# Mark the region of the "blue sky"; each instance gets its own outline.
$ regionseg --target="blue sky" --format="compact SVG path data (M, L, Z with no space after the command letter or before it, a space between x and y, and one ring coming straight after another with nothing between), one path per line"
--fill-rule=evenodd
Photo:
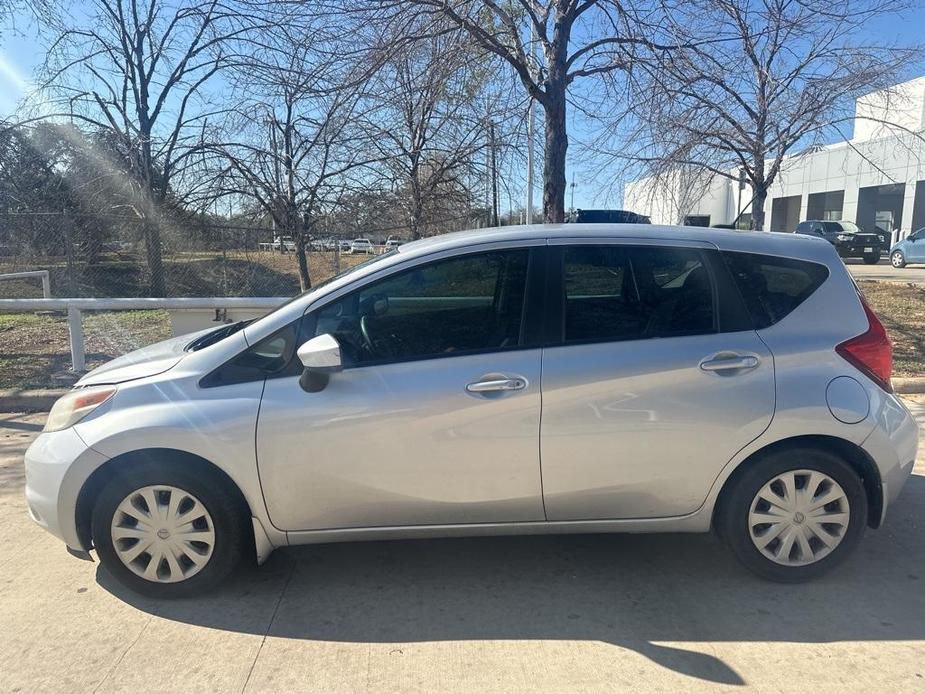
M29 90L34 69L41 63L43 56L42 45L35 24L27 12L21 12L0 28L0 117L8 115L15 109L19 101ZM898 17L894 16L882 17L867 24L865 42L919 46L925 51L925 2L921 2ZM605 185L597 179L598 174L585 170L581 165L579 147L571 146L567 179L570 186L574 179L576 185L574 197L575 206L580 208L613 207L620 203L621 182L608 181ZM573 138L582 139L582 125L575 121L572 128ZM535 204L541 206L542 192L538 185L534 194ZM80 13L80 2L71 5L74 12ZM571 203L571 187L569 187L566 201L568 207ZM919 76L911 69L906 78ZM507 200L502 200L502 211L508 208ZM542 164L537 165L537 177L541 172ZM519 205L515 199L514 208Z

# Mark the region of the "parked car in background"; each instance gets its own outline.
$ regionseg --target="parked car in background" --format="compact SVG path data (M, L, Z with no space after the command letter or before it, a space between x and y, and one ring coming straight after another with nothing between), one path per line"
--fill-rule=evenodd
M577 209L569 214L566 221L569 223L605 223L616 224L620 223L641 224L650 224L650 218L646 216L630 211L624 210L590 209Z
M352 254L362 253L369 254L373 253L374 248L370 240L365 238L356 238L350 244L349 253Z
M825 239L834 245L839 256L843 258L861 258L867 264L875 264L879 262L882 251L889 247L889 242L876 233L866 232L854 223L846 220L833 221L827 220L807 220L798 224L796 233L819 237Z
M306 292L261 319L171 339L117 359L84 376L51 410L44 431L25 453L26 496L31 517L85 559L92 548L111 575L134 590L161 598L206 592L245 558L262 562L276 546L324 542L471 535L612 532L705 532L714 527L739 561L761 577L790 583L814 578L844 561L868 527L878 527L912 472L918 444L918 425L891 389L891 347L885 331L831 246L802 236L642 225L534 225L448 234L408 243Z
M925 227L914 232L904 239L894 244L890 250L890 261L892 266L896 268L902 268L911 263L925 263Z
M274 250L278 250L295 251L295 243L291 236L275 236L270 248Z
M386 240L385 245L386 250L390 250L397 247L402 246L404 242L398 238L390 238Z

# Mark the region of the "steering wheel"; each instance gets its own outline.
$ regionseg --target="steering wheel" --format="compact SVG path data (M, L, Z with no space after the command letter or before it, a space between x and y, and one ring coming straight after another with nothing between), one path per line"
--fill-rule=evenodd
M368 325L368 316L364 314L361 316L359 326L365 349L371 355L376 355L377 351L376 343L373 341L370 335Z

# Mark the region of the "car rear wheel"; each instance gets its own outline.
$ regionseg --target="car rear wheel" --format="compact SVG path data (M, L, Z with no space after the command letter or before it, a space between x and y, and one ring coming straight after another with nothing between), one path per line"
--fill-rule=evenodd
M873 254L865 255L863 258L864 263L869 265L873 265L878 263L880 259L879 253L875 255Z
M858 474L842 459L826 451L810 448L793 448L772 453L751 464L734 482L722 504L719 521L722 536L741 563L759 576L779 582L799 582L814 578L832 569L852 551L859 541L867 522L867 497Z
M94 507L92 518L93 539L102 565L120 582L137 593L158 598L188 597L199 594L213 587L228 575L242 557L246 535L246 517L235 497L217 480L193 474L178 466L141 463L114 477L102 491Z
M891 265L895 268L903 268L906 264L906 260L903 253L900 251L894 251L891 255Z

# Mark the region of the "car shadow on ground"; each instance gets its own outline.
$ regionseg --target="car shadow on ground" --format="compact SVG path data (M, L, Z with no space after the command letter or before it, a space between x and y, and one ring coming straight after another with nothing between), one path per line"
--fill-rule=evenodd
M921 536L925 512L925 477L912 476L885 529L868 532L857 553L834 573L808 584L782 585L759 580L741 569L718 540L709 535L599 535L485 538L332 544L278 550L263 567L244 569L213 595L193 600L167 602L143 598L121 587L101 568L96 572L100 586L140 609L166 619L218 629L293 639L366 643L401 643L466 640L559 640L603 642L630 649L671 670L717 684L744 685L742 677L724 661L702 651L701 642L790 642L818 644L841 641L925 640L925 596L925 551Z

